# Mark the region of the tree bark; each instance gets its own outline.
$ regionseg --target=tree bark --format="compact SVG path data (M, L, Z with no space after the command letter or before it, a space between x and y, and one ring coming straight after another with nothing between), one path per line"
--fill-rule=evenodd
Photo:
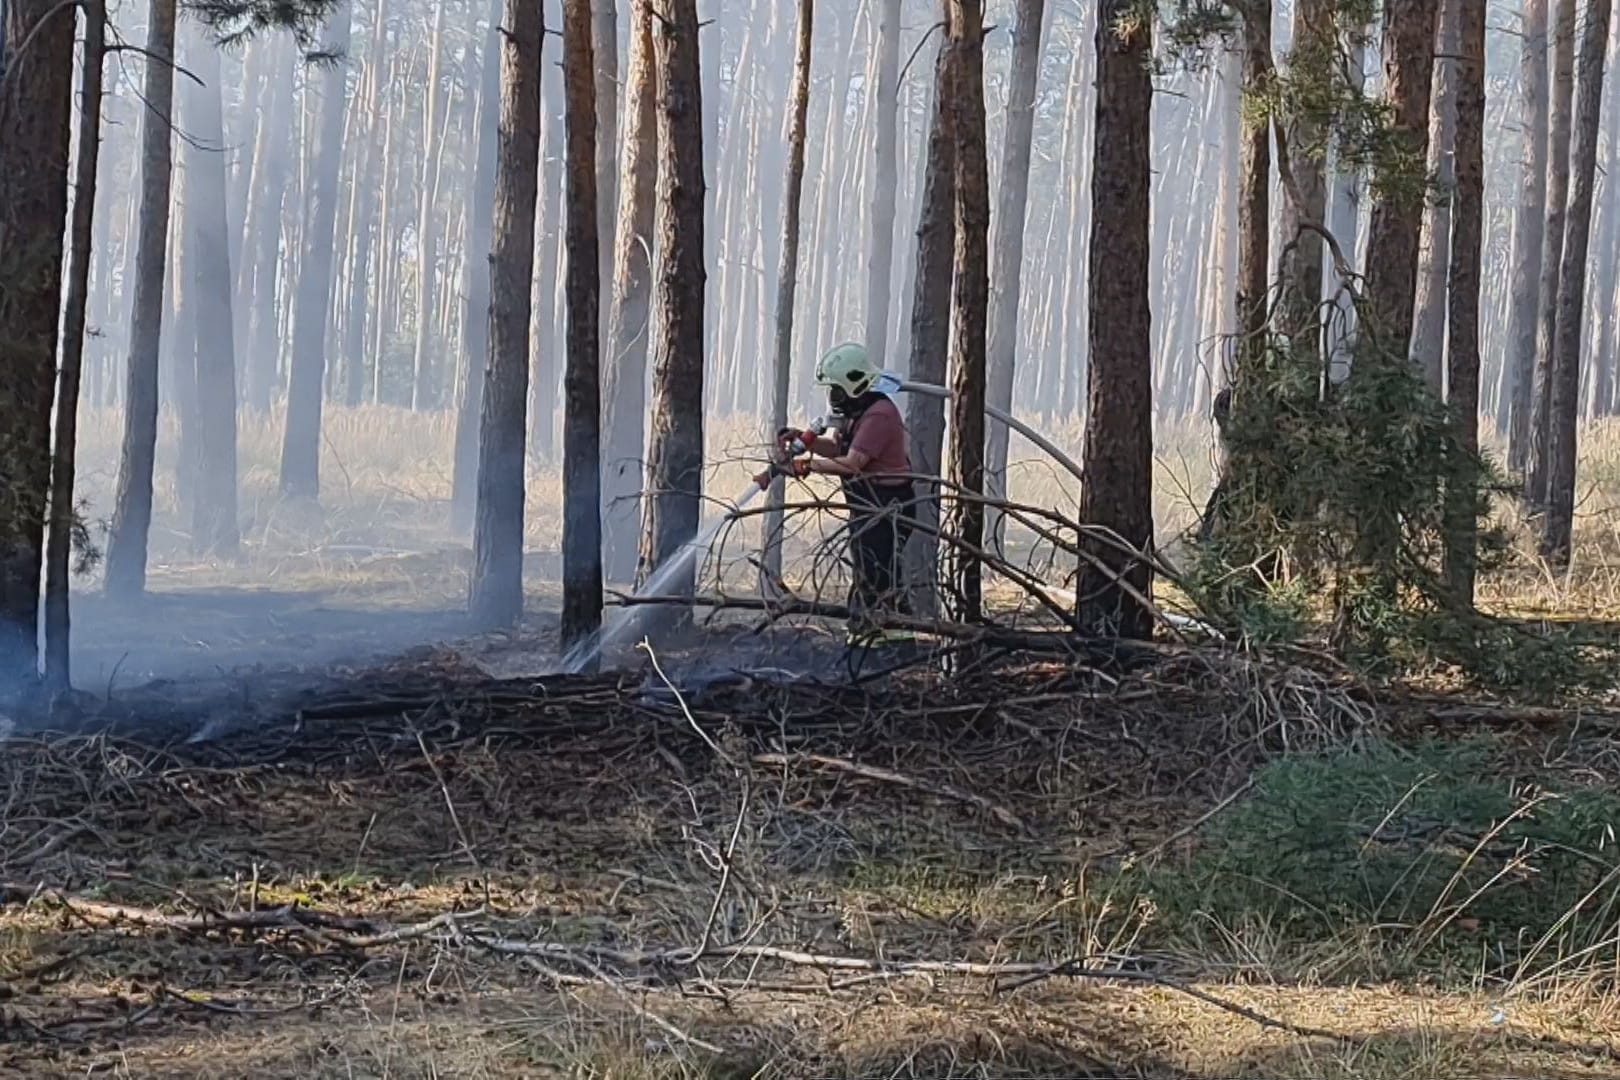
M946 379L946 362L949 340L955 236L956 137L953 124L958 77L954 51L947 42L940 48L936 64L933 107L917 233L917 265L911 311L909 377L914 382L944 386ZM918 528L906 554L906 578L913 592L913 606L920 614L933 615L937 599L939 502L936 497L924 497L917 506ZM906 420L910 435L913 470L922 475L941 474L945 427L943 402L929 395L912 394L906 403ZM945 0L945 16L949 20L949 0Z
M493 0L483 47L477 118L477 158L467 216L467 257L464 262L463 357L465 372L458 398L452 481L452 526L465 534L473 526L476 497L479 427L489 346L489 313L496 174L499 139L501 20L503 0Z
M1455 27L1454 108L1455 195L1451 217L1450 272L1448 306L1449 328L1447 348L1449 404L1461 448L1470 456L1478 451L1480 355L1479 311L1483 228L1486 18L1483 4L1459 3ZM1454 602L1467 609L1473 606L1477 561L1477 490L1471 482L1448 486L1445 573ZM1466 464L1461 472L1473 479Z
M1367 260L1367 292L1376 325L1365 328L1371 336L1379 363L1405 359L1410 353L1425 186L1412 179L1384 187L1372 207ZM1390 105L1394 134L1414 161L1426 161L1437 8L1440 0L1395 0L1386 7L1384 34L1385 94Z
M620 144L618 109L619 52L618 37L618 18L615 0L593 0L592 13L596 124L595 128L597 232L599 238L598 287L599 301L598 332L611 321L612 292L601 289L601 283L612 283L616 245L618 198L617 156Z
M1569 202L1571 129L1575 73L1576 0L1554 0L1554 19L1550 36L1553 55L1546 226L1543 240L1536 355L1527 466L1526 503L1536 511L1545 510L1549 496L1553 381L1558 329L1560 286Z
M603 223L597 212L598 161L596 139L598 115L595 76L599 68L593 56L591 0L566 0L564 7L564 73L566 97L567 215L568 266L566 287L567 353L565 373L563 453L563 589L560 645L565 653L600 629L602 609L599 335L600 294L598 231Z
M141 596L145 588L148 540L152 511L152 488L159 399L159 359L167 273L172 171L173 68L176 19L175 0L151 0L142 122L141 208L121 456L114 516L106 554L104 589L110 596L126 599Z
M1106 530L1126 545L1145 551L1152 543L1151 324L1149 277L1152 84L1148 61L1153 52L1150 25L1122 19L1133 6L1131 0L1102 0L1096 33L1097 89L1088 287L1090 360L1080 519L1089 529ZM1081 625L1095 632L1142 639L1151 632L1150 613L1129 595L1131 589L1144 596L1151 586L1147 563L1088 533L1081 542L1088 555L1080 567L1077 601Z
M1575 493L1580 372L1582 354L1585 295L1608 34L1613 0L1589 0L1582 34L1579 67L1580 92L1575 121L1572 174L1557 302L1557 335L1550 377L1550 419L1548 465L1548 501L1541 540L1541 554L1556 567L1566 567L1570 560Z
M878 29L873 50L872 88L875 117L873 174L865 321L866 325L865 342L870 358L881 369L886 361L889 332L894 246L894 225L898 172L898 85L902 0L877 0Z
M952 297L951 416L948 476L963 494L984 493L986 358L988 303L988 234L990 219L984 93L983 6L981 0L951 0L950 49L956 53L957 88L952 101L955 148L955 254ZM976 622L982 615L982 566L972 550L983 548L984 504L969 497L954 500L949 531L962 546L954 551L955 572L952 583L956 609L953 616L961 622Z
M46 564L44 623L46 687L59 692L71 686L70 647L70 575L76 525L74 498L77 418L86 328L101 129L105 45L106 13L102 0L86 0L82 9L84 24L83 64L79 86L79 125L74 146L74 179L70 226L68 280L61 346L62 358L57 382Z
M1290 169L1304 206L1284 195L1280 215L1283 248L1281 274L1285 290L1288 330L1296 347L1311 356L1320 356L1324 242L1318 233L1301 227L1302 221L1327 224L1327 190L1323 153L1327 139L1319 125L1307 118L1291 118L1289 122ZM1313 71L1344 62L1339 59L1334 6L1331 0L1295 0L1290 65Z
M280 489L283 496L317 498L319 494L319 468L326 348L326 327L330 306L334 248L334 228L345 104L346 80L342 66L333 65L321 74L319 130L310 178L309 216L304 232L293 318L292 339L293 345L281 465ZM350 38L350 0L342 0L325 28L327 37L326 49L340 55L347 51Z
M634 580L639 552L646 421L646 358L650 325L655 202L658 161L654 57L654 16L651 0L632 0L628 91L626 101L627 132L619 200L613 294L603 422L606 432L604 488L605 577L621 585Z
M1271 134L1268 116L1246 117L1241 141L1238 216L1239 245L1237 306L1240 338L1239 356L1249 356L1264 350L1270 261L1269 248L1271 172ZM1252 0L1244 6L1244 48L1243 85L1245 99L1264 100L1271 63L1272 3L1268 0Z
M474 532L474 570L470 585L469 610L476 623L488 627L511 626L520 618L523 607L523 554L526 411L529 371L529 339L540 143L540 88L544 26L542 5L524 0L505 0L502 25L500 130L492 244L489 359L480 429L477 504Z
M45 0L9 0L0 15L6 42L0 46L0 251L0 419L0 459L12 496L0 517L0 695L33 688L38 676L39 591L50 474L51 411L62 281L62 254L66 214L74 33L72 11ZM31 36L26 54L17 52Z
M1456 171L1454 161L1458 84L1456 71L1463 0L1440 0L1436 34L1436 57L1429 132L1428 169L1439 195L1426 206L1420 250L1420 270L1414 316L1411 358L1437 395L1444 385L1448 279Z
M197 27L191 27L185 37L194 60L187 66L204 85L185 80L185 107L188 131L196 143L187 147L185 225L189 233L191 288L196 304L195 395L197 484L192 506L192 544L195 554L228 557L236 555L240 542L237 484L236 367L225 182L225 153L219 48Z
M995 218L994 266L987 352L987 403L1010 413L1018 347L1024 246L1037 86L1040 66L1045 0L1018 0L1013 33L1013 53L1003 145L999 199ZM1009 432L1004 424L990 427L985 455L986 487L995 496L1006 496ZM996 544L1002 543L1002 522L998 515L987 522Z
M1508 467L1522 475L1528 463L1535 380L1541 273L1546 225L1549 134L1548 0L1526 0L1520 57L1523 145L1518 197L1513 226L1513 259L1506 387L1510 413Z
M814 20L814 0L798 0L798 20L793 81L790 100L789 147L775 316L774 371L769 439L787 424L792 369L794 320L797 286ZM782 560L781 544L783 483L779 478L770 487L764 525L764 584L767 588L781 578Z
M657 322L645 530L641 560L643 579L665 564L695 537L700 523L704 440L705 205L703 105L699 29L695 0L668 0L655 31L659 159L657 221L660 256L657 289ZM690 595L694 584L693 566L688 562L669 584L669 595Z

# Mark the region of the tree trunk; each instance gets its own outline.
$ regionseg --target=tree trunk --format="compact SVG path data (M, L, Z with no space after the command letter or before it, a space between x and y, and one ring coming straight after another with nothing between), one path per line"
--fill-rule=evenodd
M646 414L646 354L651 311L653 222L658 162L652 0L632 0L628 91L626 99L627 131L618 217L613 296L603 422L606 432L604 488L605 575L609 581L624 584L634 581L639 550Z
M1264 349L1270 264L1269 245L1271 173L1271 133L1268 115L1245 117L1241 146L1238 215L1239 246L1237 307L1240 333L1239 356L1251 356ZM1270 0L1256 0L1244 7L1244 50L1243 83L1245 99L1265 100L1266 84L1271 67L1271 38L1272 6Z
M1119 548L1120 543L1144 552L1152 543L1151 314L1149 304L1149 195L1151 179L1151 32L1147 25L1124 20L1133 0L1102 0L1096 34L1097 89L1089 265L1090 357L1080 519L1089 530L1108 530L1113 536L1084 535L1077 595L1079 620L1090 631L1144 639L1151 631L1150 613L1131 593L1145 597L1150 586L1148 563Z
M426 112L424 121L416 237L417 282L411 406L413 410L433 409L438 403L437 345L433 298L438 274L438 250L437 213L439 176L443 145L447 136L443 117L448 108L450 93L448 88L440 94L441 66L445 53L443 28L446 3L435 4L427 85L424 89Z
M479 427L489 346L489 313L496 174L499 138L501 18L503 0L493 0L483 46L477 117L477 157L466 221L468 251L464 264L462 347L465 370L458 397L452 480L452 526L464 533L473 527L476 498Z
M987 392L989 405L1010 412L1019 336L1021 288L1037 83L1040 66L1045 0L1020 0L1017 7L1001 166L999 199L995 218L994 267L987 358ZM1004 423L990 427L985 455L986 485L991 495L1006 496L1009 432ZM992 538L999 547L1003 522L997 515L988 522Z
M1575 122L1571 185L1557 301L1557 335L1550 377L1548 500L1540 547L1542 555L1556 567L1566 567L1570 560L1575 494L1580 372L1586 284L1607 43L1613 0L1590 0L1582 33L1579 68L1580 92Z
M596 125L595 129L597 233L599 239L598 288L599 299L598 336L611 317L612 292L601 290L600 283L612 283L615 260L618 201L617 154L619 149L618 90L619 71L618 18L615 0L592 0Z
M55 692L70 688L70 574L76 522L74 498L77 419L94 228L93 221L100 145L105 45L106 13L102 0L86 0L83 8L84 28L83 64L79 86L79 123L74 148L74 174L69 243L70 255L61 347L62 357L57 386L49 504L50 527L47 541L44 625L46 686Z
M1461 446L1470 456L1478 451L1480 354L1479 311L1483 227L1485 88L1485 13L1483 4L1459 3L1455 25L1454 106L1455 195L1451 220L1448 361L1449 404ZM1447 546L1445 554L1446 577L1454 602L1467 609L1473 606L1477 560L1477 490L1472 483L1447 486Z
M511 626L521 617L523 602L523 553L527 382L529 375L529 338L540 142L540 90L544 23L542 5L522 0L506 0L502 24L500 130L491 259L491 303L489 311L489 366L482 406L474 543L475 565L470 585L469 610L478 624L488 627Z
M934 97L918 228L917 265L911 311L909 377L914 382L944 386L946 379L946 360L949 341L955 233L956 138L953 125L957 70L954 49L942 44L936 63ZM914 609L925 615L935 612L938 551L939 504L936 498L926 497L918 502L916 535L906 554L906 578L912 590ZM911 394L906 404L906 421L911 441L912 467L917 474L941 475L945 425L943 402L929 395Z
M1513 226L1512 295L1508 346L1506 393L1510 411L1509 467L1520 475L1527 468L1534 395L1541 277L1547 205L1548 117L1548 0L1526 0L1520 57L1523 144L1519 191Z
M311 171L308 219L304 231L292 330L293 346L279 486L283 496L314 498L318 496L324 372L326 367L326 326L330 306L334 248L334 228L345 102L346 77L340 64L321 72L320 127ZM350 38L350 0L342 0L326 26L327 49L340 54L347 50Z
M1385 187L1373 204L1367 258L1367 294L1376 324L1365 328L1374 340L1373 352L1383 363L1409 357L1425 187L1413 177ZM1390 106L1394 135L1413 161L1426 162L1438 0L1407 0L1387 6L1384 30L1385 93Z
M1456 73L1462 0L1440 0L1436 37L1436 59L1429 132L1428 169L1439 195L1426 208L1420 252L1420 270L1415 308L1411 359L1437 394L1442 393L1445 367L1445 333L1447 325L1447 294L1452 234L1452 203L1456 181L1454 156L1458 85Z
M902 0L877 0L878 31L874 42L871 90L875 114L874 157L865 320L865 342L871 359L880 369L886 364L894 251L894 224L898 174L898 85Z
M598 232L603 223L597 212L598 161L596 139L598 118L590 0L566 0L564 7L564 70L566 107L567 207L567 356L564 380L563 484L563 587L561 645L564 652L589 638L600 628L602 609L599 338L600 292Z
M985 397L988 300L988 234L990 217L984 93L983 8L981 0L951 0L950 48L956 55L957 91L952 97L956 187L955 210L955 245L952 298L951 415L948 475L961 493L970 497L984 492ZM948 529L955 541L953 587L957 620L972 623L982 615L982 566L973 551L983 547L984 506L977 498L956 498Z
M1547 193L1547 221L1543 240L1536 355L1527 466L1526 502L1534 510L1544 510L1549 496L1553 378L1557 342L1560 286L1566 231L1570 174L1571 129L1575 73L1574 61L1576 26L1576 0L1555 0L1551 39L1553 60Z
M74 33L72 10L44 0L8 0L0 14L6 42L0 46L0 301L0 441L0 461L13 502L0 517L0 695L31 688L38 677L39 590L50 477L51 410L62 286L62 254L66 214ZM31 38L26 54L18 54L23 42Z
M542 102L545 112L542 122L542 146L537 247L537 264L535 269L529 411L531 454L547 466L555 461L556 442L554 424L558 368L556 358L564 349L558 331L557 295L565 251L562 200L564 184L562 164L564 155L562 89L557 65L547 65L542 74Z
M1290 170L1304 205L1297 205L1291 197L1283 196L1281 210L1283 251L1281 273L1285 290L1288 330L1297 348L1312 356L1319 356L1325 243L1318 233L1301 227L1303 221L1327 225L1327 187L1320 147L1327 141L1319 125L1308 118L1292 118L1289 124ZM1339 63L1334 4L1329 0L1295 0L1290 66L1320 70L1322 63Z
M141 209L120 466L114 516L106 554L104 590L111 596L126 599L141 596L145 587L148 538L151 520L153 474L159 400L159 358L167 271L172 172L173 59L175 54L176 0L152 0L150 8L144 98L146 108L142 113Z
M796 299L803 185L804 181L814 15L814 0L798 0L798 22L790 109L789 148L775 317L774 374L769 439L787 424L792 369L794 317ZM767 589L782 576L781 538L784 485L779 478L770 487L764 525L764 583Z
M657 292L658 319L655 354L645 533L641 561L642 578L662 567L695 537L700 523L704 440L705 245L703 152L704 140L699 28L695 0L668 0L655 30L659 160L657 222L660 256ZM669 584L669 595L690 595L695 581L690 561Z
M195 554L234 557L240 544L238 516L235 347L225 182L225 154L219 49L198 26L187 28L187 51L195 58L187 66L203 84L185 81L186 126L196 144L187 146L185 225L189 232L191 287L196 306L195 393L197 483L192 509L192 543Z

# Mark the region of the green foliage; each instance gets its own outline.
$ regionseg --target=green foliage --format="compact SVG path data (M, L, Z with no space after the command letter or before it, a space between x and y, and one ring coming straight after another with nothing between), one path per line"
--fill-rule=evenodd
M1451 594L1443 575L1444 552L1459 523L1447 506L1447 491L1468 492L1460 508L1477 527L1477 566L1483 574L1499 569L1509 549L1504 532L1490 520L1490 495L1505 488L1495 464L1463 446L1455 420L1411 364L1391 361L1371 332L1364 332L1350 380L1323 393L1319 355L1278 336L1243 352L1232 385L1231 404L1221 432L1229 458L1213 507L1215 521L1190 568L1189 584L1200 605L1256 643L1300 640L1325 621L1333 645L1367 674L1379 676L1446 669L1484 686L1536 698L1613 687L1619 658L1614 641L1585 640L1570 632L1534 633L1479 613Z
M265 32L290 32L301 46L308 48L314 45L319 30L341 4L342 0L182 0L182 11L206 25L221 46L239 45ZM314 52L313 59L325 59L327 54Z
M1620 796L1606 791L1548 792L1493 775L1490 744L1475 740L1422 746L1411 752L1381 743L1321 755L1282 758L1260 771L1253 794L1213 822L1206 844L1187 866L1146 872L1141 884L1170 925L1206 917L1234 927L1259 918L1294 938L1333 936L1349 926L1380 928L1405 942L1413 959L1431 945L1464 934L1483 934L1509 965L1542 951L1566 955L1612 937L1620 923L1620 855L1614 831L1620 820Z

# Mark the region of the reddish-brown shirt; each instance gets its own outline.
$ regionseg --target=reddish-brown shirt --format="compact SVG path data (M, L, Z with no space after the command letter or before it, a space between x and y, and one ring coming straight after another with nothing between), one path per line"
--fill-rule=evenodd
M848 435L848 449L866 454L870 460L862 472L864 476L903 475L910 473L909 439L900 411L892 399L884 397L867 408L854 423Z

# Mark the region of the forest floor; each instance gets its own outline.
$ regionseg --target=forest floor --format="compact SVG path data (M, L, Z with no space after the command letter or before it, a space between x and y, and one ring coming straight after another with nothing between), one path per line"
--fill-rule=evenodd
M1506 784L1620 791L1620 711L1518 709L1417 688L1376 692L1327 663L1192 651L1108 674L1031 662L948 683L915 666L852 686L835 639L808 629L751 637L725 627L628 674L554 676L554 519L537 513L529 535L535 616L517 634L471 638L460 618L468 556L443 526L445 425L367 410L331 419L326 474L337 486L324 513L278 507L270 495L273 440L244 431L249 552L231 566L189 561L171 492L160 491L151 605L120 612L87 595L76 607L78 701L58 734L13 736L0 757L0 1075L230 1077L854 1077L1035 1076L1411 1078L1620 1076L1620 992L1614 951L1513 965L1471 919L1375 921L1335 915L1313 933L1262 912L1223 911L1133 875L1185 867L1279 758L1381 738L1406 747L1468 734L1488 741L1490 775ZM1620 438L1583 466L1582 564L1558 579L1528 561L1484 590L1500 610L1596 620L1620 611L1609 507L1620 504ZM1160 521L1184 520L1201 487L1195 443L1162 461ZM530 502L555 501L554 478L541 473ZM98 467L91 454L87 489L96 515Z

